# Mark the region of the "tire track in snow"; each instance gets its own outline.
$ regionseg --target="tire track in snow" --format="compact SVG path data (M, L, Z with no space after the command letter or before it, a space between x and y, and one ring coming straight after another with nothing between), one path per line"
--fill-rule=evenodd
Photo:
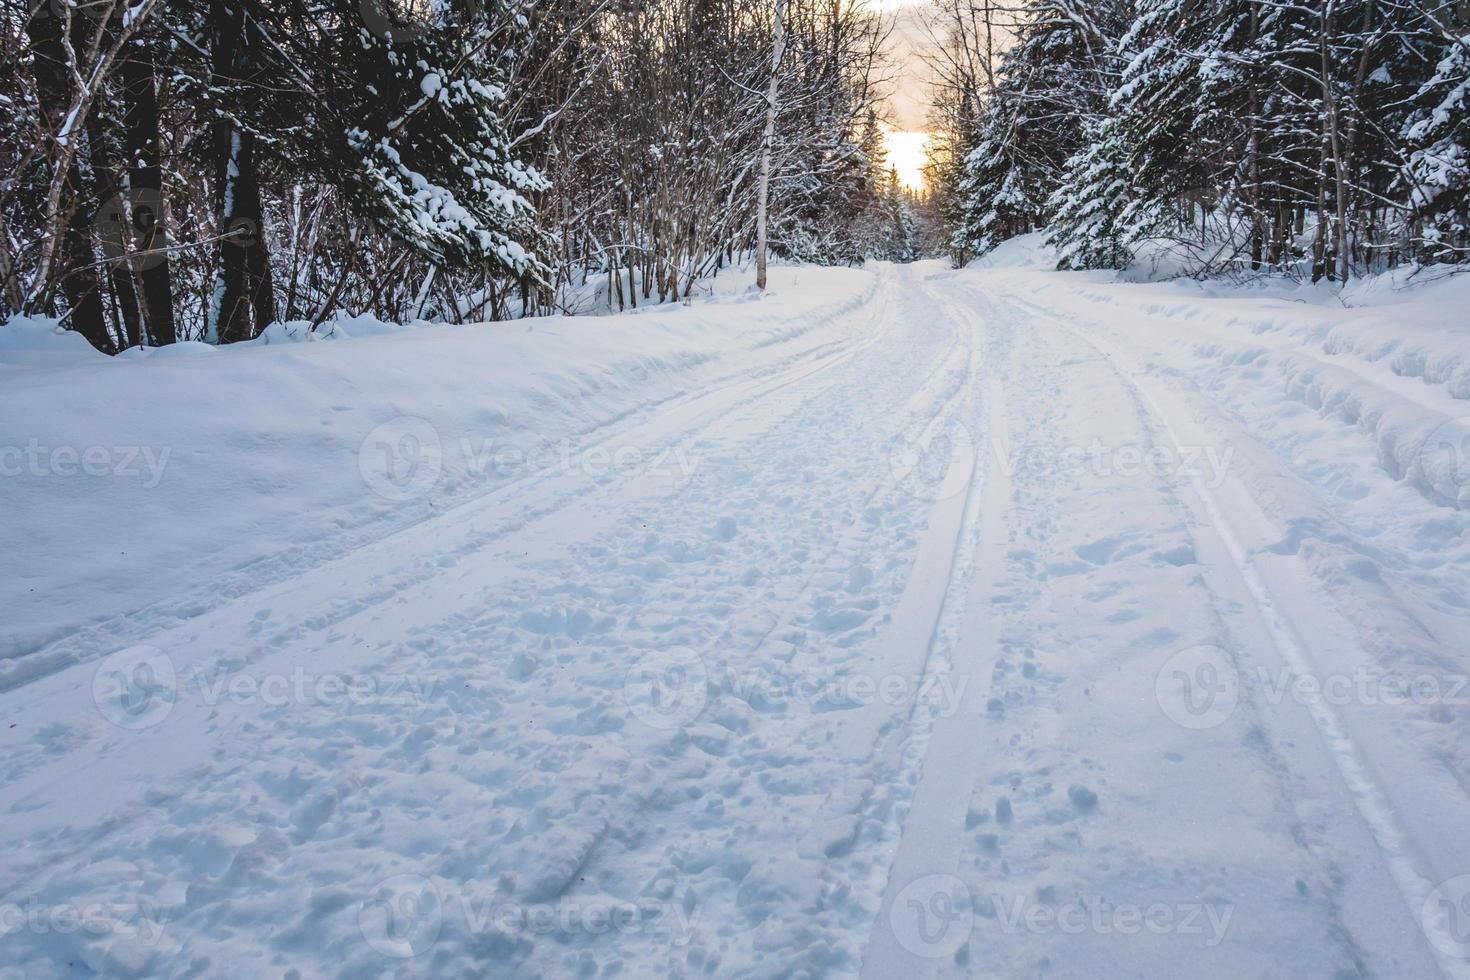
M881 881L882 896L869 932L861 969L863 977L882 978L911 973L919 965L936 966L911 954L891 925L895 903L907 887L926 874L948 874L958 859L958 848L935 847L931 835L954 824L954 784L929 763L936 740L949 754L969 714L963 709L941 719L931 697L918 697L912 705L901 729L885 728L876 747L873 770L885 774L889 793L882 803L885 840L892 856ZM935 415L935 422L953 413L972 424L978 420L977 399L989 407L989 423L972 443L975 450L963 494L958 496L957 506L935 508L941 526L953 535L938 609L932 612L918 691L938 690L940 677L956 675L956 652L974 583L993 572L991 556L981 557L981 544L989 544L1003 523L1003 514L981 514L986 504L1004 504L1006 490L1002 480L994 480L993 455L985 448L1002 435L995 428L1002 411L998 383L985 393L979 391L981 352L979 340L985 327L979 316L956 303L925 282L925 291L971 340L968 384ZM898 624L895 636L912 635L914 627ZM968 795L967 788L958 800L960 825ZM968 687L962 689L972 708L976 694Z
M1128 307L1177 339L1191 343L1200 357L1219 358L1218 348L1227 347L1267 355L1286 396L1326 420L1344 420L1358 428L1377 447L1377 464L1391 479L1404 481L1430 503L1440 507L1456 506L1443 498L1445 488L1422 470L1417 449L1427 437L1466 415L1465 400L1441 386L1414 374L1401 374L1384 363L1334 353L1327 348L1333 335L1320 325L1323 336L1313 340L1299 330L1253 331L1246 346L1226 326L1211 318L1181 318L1172 314L1200 312L1196 301L1164 305L1152 301ZM1118 304L1118 297L1074 285L1069 291L1086 303ZM1401 429L1395 421L1407 414L1420 422L1417 429Z
M143 635L146 640L172 652L180 667L208 675L214 659L226 657L236 671L256 662L255 653L198 640L201 635L255 636L255 629L231 625L235 622L258 625L255 609L269 607L272 634L258 656L272 658L283 648L311 644L310 636L333 637L347 622L403 602L405 595L452 570L457 562L444 564L440 558L472 555L503 539L510 546L535 528L562 523L609 482L576 473L564 477L554 469L524 478L515 487L499 488L446 512L393 532L386 538L255 592L236 597L203 614ZM806 382L823 385L801 393L795 402L804 403L827 389L832 372L880 343L892 328L892 275L880 274L874 328L840 354L782 371L778 376L702 394L695 401L716 401L689 418L673 408L614 438L667 439L671 433L702 432L733 419L738 410L787 393ZM12 716L25 727L41 727L23 717L26 711L50 718L60 704L77 704L89 719L96 711L91 702L91 675L78 664L69 664L19 689L0 692L0 697L26 700ZM85 763L53 754L47 745L27 745L8 759L10 780L31 780L56 790L85 775ZM514 491L549 499L531 509L484 527L477 517ZM171 793L155 788L151 801L127 805L109 815L104 834L127 829L131 820ZM546 488L559 480L573 485L570 495L550 496ZM18 888L35 869L20 866L12 888ZM184 651L202 647L212 659L190 660ZM329 609L302 597L333 595ZM364 565L377 571L367 578L356 570ZM330 575L339 578L335 586L323 583ZM667 429L650 434L648 430L660 424ZM94 847L95 839L80 846Z
M463 499L431 504L431 513L384 527L374 521L339 534L324 544L307 545L307 554L273 555L218 575L187 594L74 630L16 657L0 659L0 695L160 633L183 626L243 601L264 602L292 593L294 583L312 574L347 565L378 548L385 548L475 516L476 511L525 497L519 524L489 537L500 536L575 503L604 482L586 475L566 475L555 463ZM686 438L736 410L846 363L882 340L892 302L891 276L883 274L857 304L844 303L816 323L856 316L869 304L879 304L875 320L884 326L843 347L832 341L756 367L744 367L714 380L714 387L687 391L640 406L575 436L581 441L571 453L579 456L650 439ZM570 487L566 497L547 502L543 499L558 482Z
M963 696L950 713L936 718L923 748L922 773L909 807L862 972L863 977L933 976L943 960L926 954L948 950L948 936L939 936L915 952L895 934L895 925L912 926L916 933L925 923L903 920L932 913L932 904L944 889L923 889L913 899L919 907L896 905L906 889L928 876L939 876L937 884L956 872L966 838L965 821L971 794L971 777L978 768L983 746L975 734L983 719L991 671L1000 646L995 620L987 615L987 596L1004 572L1010 482L1003 448L1008 442L1003 388L998 378L990 378L986 399L988 422L981 455L985 461L979 507L978 552L969 571L969 597L950 620L956 632L944 637L948 650L942 670L964 679Z
M806 441L820 442L823 429L828 426L841 427L846 420L861 423L839 430L851 435L851 439L841 443L848 460L857 458L860 465L854 468L865 474L874 468L885 469L881 455L882 441L871 436L873 432L883 433L891 425L894 429L911 414L909 404L893 396L891 390L898 386L890 380L885 386L873 386L870 373L894 364L888 349L898 345L894 342L840 373L842 377L837 386L826 384L826 376L810 382L798 393L789 393L770 405L756 405L739 418L726 416L710 428L721 431L720 441L728 443L721 454L732 457L742 455L771 462L771 449L779 449L799 462L805 454L809 463L814 446L809 450ZM121 807L106 816L110 818L94 828L97 834L75 842L74 855L83 858L89 853L127 852L129 839L148 838L147 827L172 826L192 827L193 814L197 812L201 786L224 782L243 798L252 782L259 782L255 770L265 768L284 759L296 761L293 753L281 751L281 737L255 747L256 737L250 736L217 755L215 760L168 782L163 789L176 791L180 800L177 804L161 790L140 807ZM365 609L361 614L374 618L380 610L386 617L380 627L373 624L378 620L349 622L338 627L334 653L340 653L360 636L374 636L386 640L404 633L430 638L435 636L454 637L486 633L485 623L494 617L483 616L474 604L474 595L461 587L467 570L463 565L458 573L451 573L422 585L408 593L389 598ZM613 802L602 811L606 820L637 828L639 834L647 833L663 847L681 835L664 831L679 831L687 837L689 810L670 808L667 815L649 811L636 803L643 799L665 793L671 798L689 799L682 794L691 787L690 780L700 774L681 767L669 776L671 783L666 786L656 781L649 781L647 770L632 770L620 762L615 774L617 779L639 784L609 795ZM960 351L961 343L944 339L946 332L942 320L937 329L928 325L916 334L923 342L904 345L905 368L904 377L937 380L937 392L942 395L959 386L956 378L960 372L946 368L936 377L916 368L941 361L940 355L952 351L955 356L946 365L970 367L969 351ZM367 723L359 719L348 742L357 741L350 750L366 761L358 766L359 771L370 773L372 782L380 782L385 776L396 777L398 773L394 759L371 739L364 740L356 736ZM638 527L638 522L627 518L648 516L671 503L651 497L640 505L621 512L622 520L615 520L606 530L611 535L633 533L626 529ZM606 876L603 880L624 880L608 870L609 853L629 845L628 840L613 841L609 839L591 846L584 864L589 867L596 866L598 874ZM837 468L830 457L831 440L826 440L826 447L818 458L827 462L828 483L812 488L836 497L851 497L864 487L848 482L840 492L830 493L842 485L831 483ZM576 571L589 573L584 577L559 571L556 576L563 581L591 584L598 569L585 563L589 554L584 551L579 554L564 554L570 572L573 564L580 564ZM751 499L741 495L721 495L716 492L724 477L719 476L719 465L701 469L699 478L714 481L702 494L712 500L722 500L721 506L731 507L733 499ZM306 859L319 858L319 852L330 844L308 837L302 850L292 855L296 868L302 868ZM761 766L750 767L737 759L727 768L749 781L751 790L757 785L756 780L766 775ZM896 523L901 528L921 519L925 509L906 499L907 508ZM669 512L670 519L680 523L699 519L700 508L678 507ZM608 509L602 505L628 503L613 496L574 509L593 515ZM458 653L452 641L449 649L427 647L425 656L442 662L446 652L452 656ZM55 868L57 848L44 858L39 857L31 866L32 870ZM314 716L305 719L314 730L331 730L334 719ZM222 635L235 624L235 617L213 623ZM626 870L629 878L642 868L632 866L649 859L641 852ZM597 529L595 525L573 522L575 536ZM199 924L198 913L189 913L194 917L178 926L180 930L196 928ZM435 590L441 594L444 602L439 610L422 608L436 599ZM772 480L741 481L747 487L772 486ZM576 786L578 781L569 774L558 784L558 792L564 786ZM881 451L872 458L853 457L852 452L862 453L869 448ZM254 748L243 766L235 764L242 748L247 751ZM394 664L395 669L418 670L415 661ZM516 751L529 751L527 745L511 742L500 746L501 752L516 744ZM779 797L768 800L770 810L779 812L783 800ZM717 895L707 900L712 908L722 908L723 896ZM783 579L778 594L789 594L788 581L795 582L797 578ZM618 744L613 736L595 739L597 745ZM201 744L207 740L200 736L183 738L177 741ZM187 709L180 707L170 722L191 720L182 717ZM827 544L828 538L814 538L793 543ZM745 582L746 592L753 598L757 596L759 588ZM733 581L738 580L739 568L729 568L726 573ZM885 397L863 400L864 393L877 393L880 389ZM905 405L903 411L890 413L889 403ZM864 406L862 411L843 410L847 403ZM523 693L515 684L495 689ZM823 746L816 744L810 748L820 759ZM483 586L486 580L478 576L471 578L476 586ZM691 764L701 758L700 753L689 751ZM557 749L548 750L548 759L556 762ZM399 562L413 560L398 555L392 567L397 568ZM521 547L534 550L533 542L519 541ZM708 799L716 799L713 782L709 788ZM521 590L516 598L525 606L525 591ZM729 472L738 475L744 468L735 465ZM134 749L128 755L146 755L147 751ZM412 542L422 550L427 550L425 541ZM12 825L12 832L23 837L22 829ZM800 479L800 474L794 471L788 474L792 480ZM550 523L563 524L567 521L559 516ZM671 592L666 598L671 602L680 598ZM717 770L727 769L721 762L713 762ZM729 914L719 917L722 922L733 921ZM695 608L678 606L684 612L696 612ZM750 932L742 933L742 940L750 942ZM718 786L720 792L728 792L722 780ZM536 721L538 730L545 719L538 717ZM914 388L928 389L927 384L919 383ZM730 806L733 811L739 804L732 799ZM288 876L284 876L288 885L296 882ZM846 461L839 457L835 461L839 466ZM660 825L660 820L671 820L669 824ZM294 608L283 611L294 616ZM119 760L114 756L112 765L117 766ZM464 720L473 721L472 715L466 715ZM425 670L432 660L424 660ZM679 504L678 498L672 498L672 504ZM743 509L736 509L737 513L749 513ZM288 615L286 623L294 622ZM206 904L215 898L206 898ZM548 952L554 948L547 944ZM819 770L817 776L825 775Z
M1444 951L1464 946L1446 923L1424 914L1435 892L1435 878L1421 869L1415 848L1394 808L1335 709L1323 698L1310 698L1306 705L1311 719L1357 811L1369 831L1411 918L1418 923L1443 976L1457 980L1470 979L1470 965ZM1255 612L1281 659L1297 677L1319 677L1305 644L1282 610L1282 605L1262 576L1221 500L1197 471L1192 471L1184 488L1197 502L1207 520L1197 523L1190 533L1198 535L1207 527L1233 561L1232 569L1251 598ZM1125 384L1133 398L1180 459L1185 457L1186 445L1156 395L1140 379L1146 373L1122 366L1117 350L1068 325L1050 311L1012 296L1009 302L1025 307L1096 352ZM1315 610L1308 616L1299 609L1292 613L1303 621L1326 621L1331 616Z
M764 634L755 648L755 653L763 648L771 638L789 625L804 599L808 598L817 579L833 556L853 551L861 536L859 532L860 522L855 522L847 527L841 535L824 554L822 561L815 563L798 589L787 597L769 629ZM955 341L940 360L940 365L933 373L922 391L910 400L911 405L933 397L932 387L942 386L949 373L949 366L960 345L957 336ZM865 511L877 501L896 491L901 480L898 475L890 473L884 478L873 483L859 511ZM937 415L925 429L925 439L932 438L941 418ZM969 352L965 352L968 377L968 360ZM896 315L891 310L887 315Z
M352 564L377 549L398 548L420 535L453 533L483 510L521 499L528 500L510 527L483 532L470 528L477 544L484 544L565 509L601 487L605 480L583 474L566 474L554 463L423 517L390 527L386 532L354 536L350 545L304 567L289 560L282 569L278 555L223 574L196 589L189 598L170 600L105 622L87 625L21 657L0 661L0 695L165 631L185 626L240 602L267 603L295 591L295 583L311 575ZM881 341L890 321L887 312L893 303L891 275L883 275L869 296L882 304L875 320L884 326L833 353L828 343L755 370L758 376L750 380L748 368L722 377L716 389L680 394L646 406L585 432L574 456L640 441L686 437L725 415L841 366ZM340 617L314 612L322 629L332 626ZM844 305L831 320L855 313ZM558 488L565 495L546 499Z

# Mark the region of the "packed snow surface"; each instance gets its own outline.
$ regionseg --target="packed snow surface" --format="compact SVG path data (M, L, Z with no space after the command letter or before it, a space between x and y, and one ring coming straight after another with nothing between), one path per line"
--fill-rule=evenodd
M452 327L347 321L315 334L289 324L234 350L190 345L107 360L42 321L0 327L0 977L141 976L195 977L1470 977L1470 368L1466 282L1381 278L1347 291L1141 283L1049 271L1034 240L978 268L779 269L766 297L736 291L636 314Z

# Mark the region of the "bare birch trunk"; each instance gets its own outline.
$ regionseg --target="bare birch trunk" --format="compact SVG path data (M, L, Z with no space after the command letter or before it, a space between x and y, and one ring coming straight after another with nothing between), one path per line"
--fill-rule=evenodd
M762 143L757 215L757 288L763 290L767 287L767 274L769 190L772 148L779 90L779 68L784 56L785 38L784 26L785 0L776 0L774 35L772 53L771 74L766 97L767 105L765 126Z

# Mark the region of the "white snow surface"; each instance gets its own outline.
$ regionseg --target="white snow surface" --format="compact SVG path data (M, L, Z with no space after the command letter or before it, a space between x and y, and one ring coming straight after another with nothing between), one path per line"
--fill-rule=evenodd
M0 977L143 976L188 977L1470 977L1470 489L1470 277L1387 276L1348 288L1130 283L1048 270L1033 241L959 273L933 263L865 270L776 269L768 296L723 288L701 302L620 315L450 327L346 320L314 334L298 323L231 350L184 345L107 360L40 320L0 328Z

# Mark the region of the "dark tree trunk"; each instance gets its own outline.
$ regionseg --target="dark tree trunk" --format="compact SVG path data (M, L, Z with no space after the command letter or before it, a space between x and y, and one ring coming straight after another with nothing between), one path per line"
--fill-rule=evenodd
M154 213L149 199L139 194L127 173L130 151L120 144L120 127L100 110L89 114L87 122L88 139L87 152L97 210L93 214L92 227L103 254L108 261L108 281L111 287L113 320L124 348L139 346L145 342L144 315L136 274L141 260L134 255L134 233L139 221ZM115 43L116 23L107 26L107 43ZM81 38L73 37L74 46L81 43Z
M69 216L64 224L57 277L67 302L70 328L80 333L97 349L108 354L116 353L116 345L105 323L99 275L92 243L90 221L92 208L86 200L80 169L74 155L65 178L63 211ZM34 16L27 19L27 32L32 42L37 99L49 129L57 134L69 109L71 85L61 31L64 23L57 17Z
M215 339L221 344L253 339L274 319L272 283L264 233L258 173L254 156L254 137L227 118L214 125L215 180L217 225L216 232L220 237L220 263L211 318ZM212 54L216 84L226 86L251 77L254 71L253 42L241 0L214 0L212 7L214 30Z
M171 271L164 225L165 209L163 194L157 94L153 56L146 44L135 42L121 66L125 92L125 115L129 185L134 206L134 247L146 255L136 264L142 294L144 318L149 341L156 346L172 344L177 338L172 297Z
M141 311L127 254L129 249L128 234L130 215L120 168L102 115L95 112L88 117L88 155L91 168L94 199L102 203L94 213L93 226L104 256L108 259L108 275L114 301L116 321L120 321L124 347L137 346L141 341Z

